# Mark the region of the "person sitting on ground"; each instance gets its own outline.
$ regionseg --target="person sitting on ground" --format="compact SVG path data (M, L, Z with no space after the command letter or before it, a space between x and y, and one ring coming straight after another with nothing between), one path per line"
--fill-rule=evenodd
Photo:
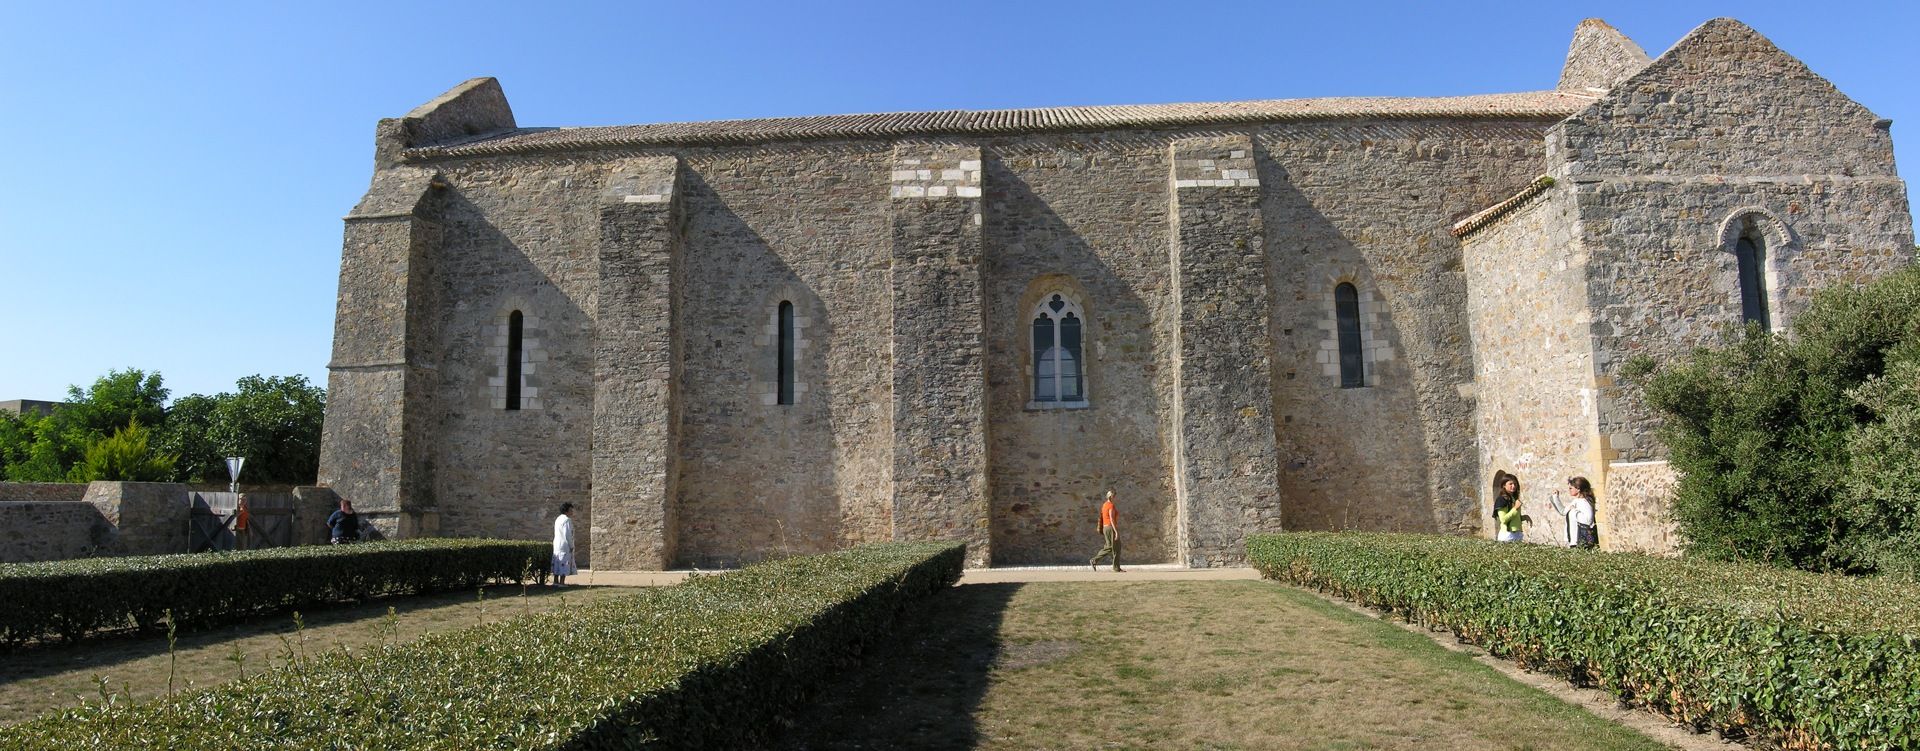
M360 539L360 525L350 500L341 497L338 509L331 514L326 521L326 525L330 530L330 544L346 544L356 542Z
M551 572L556 587L566 587L566 577L576 572L573 522L570 515L573 505L569 502L561 505L554 526L553 551L551 566Z

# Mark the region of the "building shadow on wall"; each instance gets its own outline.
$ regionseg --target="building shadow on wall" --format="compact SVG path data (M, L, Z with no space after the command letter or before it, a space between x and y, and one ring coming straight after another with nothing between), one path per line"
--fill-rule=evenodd
M865 657L821 686L814 699L780 720L785 730L770 747L795 751L821 749L971 749L982 742L977 716L995 671L1007 658L998 636L1005 613L1021 583L963 585L951 588L913 606L896 621L892 634L869 647Z
M992 550L995 565L1079 564L1104 544L1095 522L1101 496L1108 487L1117 491L1133 563L1174 561L1175 510L1171 465L1167 462L1166 405L1157 402L1156 379L1167 377L1155 334L1156 310L1135 286L1165 284L1170 276L1168 250L1151 242L1165 237L1164 212L1118 211L1120 225L1102 227L1114 242L1142 242L1149 247L1119 246L1097 251L1003 156L986 155L986 259L991 517ZM1033 281L1048 275L1070 276L1087 296L1082 302L1091 320L1087 377L1090 409L1026 411L1031 311L1021 304ZM1139 260L1143 267L1129 280L1109 259ZM1079 180L1098 180L1098 172L1083 170ZM1164 193L1140 198L1164 204ZM1111 218L1088 215L1088 223Z
M816 288L732 205L696 169L683 170L685 288L676 296L682 345L680 464L674 503L680 565L732 567L774 558L837 550L845 506L837 476L840 466L832 368L836 338L827 304ZM795 355L795 381L805 387L790 405L764 404L760 386L777 381L777 343L757 344L783 299L793 303L795 317L808 323L795 331L805 346Z
M456 187L434 193L444 239L429 263L426 309L442 313L432 319L422 359L437 365L437 379L425 423L434 426L418 486L431 494L415 502L438 509L441 534L546 540L561 502L587 505L590 471L593 353L592 320L573 296L593 279L557 279L548 269L566 269L565 248L550 239L544 248L535 230L502 228L482 206ZM543 403L538 409L507 410L493 407L487 389L491 377L504 376L504 355L482 326L506 326L508 313L516 309L540 322L527 335L552 356L525 376ZM578 548L591 551L590 522L577 526Z
M1295 530L1437 531L1431 505L1410 500L1414 492L1431 489L1428 443L1431 417L1416 390L1417 375L1410 366L1408 335L1402 326L1416 308L1436 309L1420 302L1430 269L1395 258L1371 259L1262 148L1258 152L1270 287L1274 309L1269 331L1272 341L1274 415L1283 528ZM1401 356L1388 363L1368 363L1366 388L1343 388L1318 359L1333 315L1330 299L1337 281L1348 281L1364 292L1377 291L1387 311L1379 335Z

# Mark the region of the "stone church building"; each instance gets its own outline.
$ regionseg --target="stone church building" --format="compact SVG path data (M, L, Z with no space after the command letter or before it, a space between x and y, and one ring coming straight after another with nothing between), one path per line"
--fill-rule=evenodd
M1245 534L1272 530L1359 529L1483 534L1488 476L1514 470L1539 495L1575 473L1594 479L1609 547L1667 547L1659 506L1671 481L1647 410L1615 376L1631 354L1678 354L1748 320L1786 328L1817 287L1880 275L1910 262L1914 236L1885 121L1739 21L1708 21L1656 59L1599 20L1580 24L1555 91L1429 98L1344 98L853 115L583 128L520 127L496 81L476 78L378 128L371 189L347 217L320 479L396 534L545 538L558 504L573 501L589 564L606 570L718 565L890 539L962 538L978 564L1082 563L1100 545L1095 507L1105 489L1116 490L1127 561L1217 565L1238 560ZM1559 525L1543 523L1528 534L1552 542Z

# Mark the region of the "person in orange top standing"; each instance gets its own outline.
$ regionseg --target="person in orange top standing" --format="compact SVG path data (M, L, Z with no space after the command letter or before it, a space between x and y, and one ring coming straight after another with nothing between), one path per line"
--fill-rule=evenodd
M1117 526L1113 490L1108 490L1105 495L1105 500L1100 509L1099 525L1106 545L1090 561L1090 566L1097 571L1099 560L1111 555L1113 571L1123 572L1119 561L1120 551L1120 541Z

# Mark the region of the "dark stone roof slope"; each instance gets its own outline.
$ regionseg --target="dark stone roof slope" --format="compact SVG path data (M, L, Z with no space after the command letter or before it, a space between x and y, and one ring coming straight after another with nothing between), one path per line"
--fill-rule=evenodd
M464 140L412 148L404 156L410 160L497 154L551 152L646 146L697 145L733 145L802 140L928 136L981 136L1028 133L1350 119L1557 119L1569 116L1595 101L1592 96L1557 91L1427 98L1349 97L1176 104L1095 106L979 111L957 110L758 119L615 126L508 130Z

